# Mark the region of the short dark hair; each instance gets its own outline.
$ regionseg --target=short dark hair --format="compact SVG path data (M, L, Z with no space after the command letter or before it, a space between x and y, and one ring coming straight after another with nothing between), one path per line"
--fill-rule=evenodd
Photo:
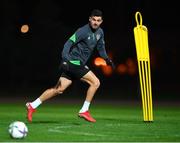
M98 9L93 9L91 12L90 16L98 16L102 17L102 11Z

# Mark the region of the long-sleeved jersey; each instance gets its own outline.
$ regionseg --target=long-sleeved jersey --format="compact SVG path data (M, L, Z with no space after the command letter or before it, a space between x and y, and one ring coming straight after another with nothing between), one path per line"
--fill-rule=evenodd
M62 59L66 61L69 61L75 64L79 64L85 65L87 61L91 55L94 49L97 48L98 51L100 56L105 59L109 58L108 57L105 48L104 35L103 30L99 27L97 30L93 31L92 30L89 24L87 24L77 30L67 41L64 45L64 47L62 53Z

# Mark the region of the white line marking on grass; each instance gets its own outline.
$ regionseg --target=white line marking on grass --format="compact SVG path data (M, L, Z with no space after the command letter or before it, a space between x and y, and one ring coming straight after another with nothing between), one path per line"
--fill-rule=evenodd
M72 134L81 135L92 136L103 137L107 135L101 134L96 134L92 133L78 132L72 132Z
M54 127L54 129L61 129L72 128L74 126L68 125L64 125L60 126Z
M92 136L103 137L108 135L101 134L87 133L88 132L84 133L86 132L81 132L75 131L77 132L73 131L68 131L68 134L81 135L85 136L83 135L88 136ZM49 132L60 133L67 133L67 131L64 131L56 129L48 129Z

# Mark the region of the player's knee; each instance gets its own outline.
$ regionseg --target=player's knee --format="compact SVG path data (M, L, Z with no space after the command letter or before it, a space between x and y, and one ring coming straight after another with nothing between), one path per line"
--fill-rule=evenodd
M62 94L64 92L65 88L60 87L56 89L56 91L58 94Z
M47 90L49 91L47 92L51 93L52 96L56 96L58 94L56 89L55 88L51 88Z
M93 87L97 88L95 89L99 88L100 84L100 83L99 79L96 79L93 83Z
M62 93L63 92L56 88L52 88L47 90L52 93L53 96L55 96Z
M55 87L54 88L54 89L57 95L58 94L62 94L64 90L62 87L63 86L57 86Z

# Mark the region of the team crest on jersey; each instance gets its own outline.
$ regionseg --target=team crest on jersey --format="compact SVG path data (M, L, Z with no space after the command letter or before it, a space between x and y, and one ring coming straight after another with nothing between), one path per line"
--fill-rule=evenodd
M101 39L100 38L100 34L97 34L96 37L97 40Z

